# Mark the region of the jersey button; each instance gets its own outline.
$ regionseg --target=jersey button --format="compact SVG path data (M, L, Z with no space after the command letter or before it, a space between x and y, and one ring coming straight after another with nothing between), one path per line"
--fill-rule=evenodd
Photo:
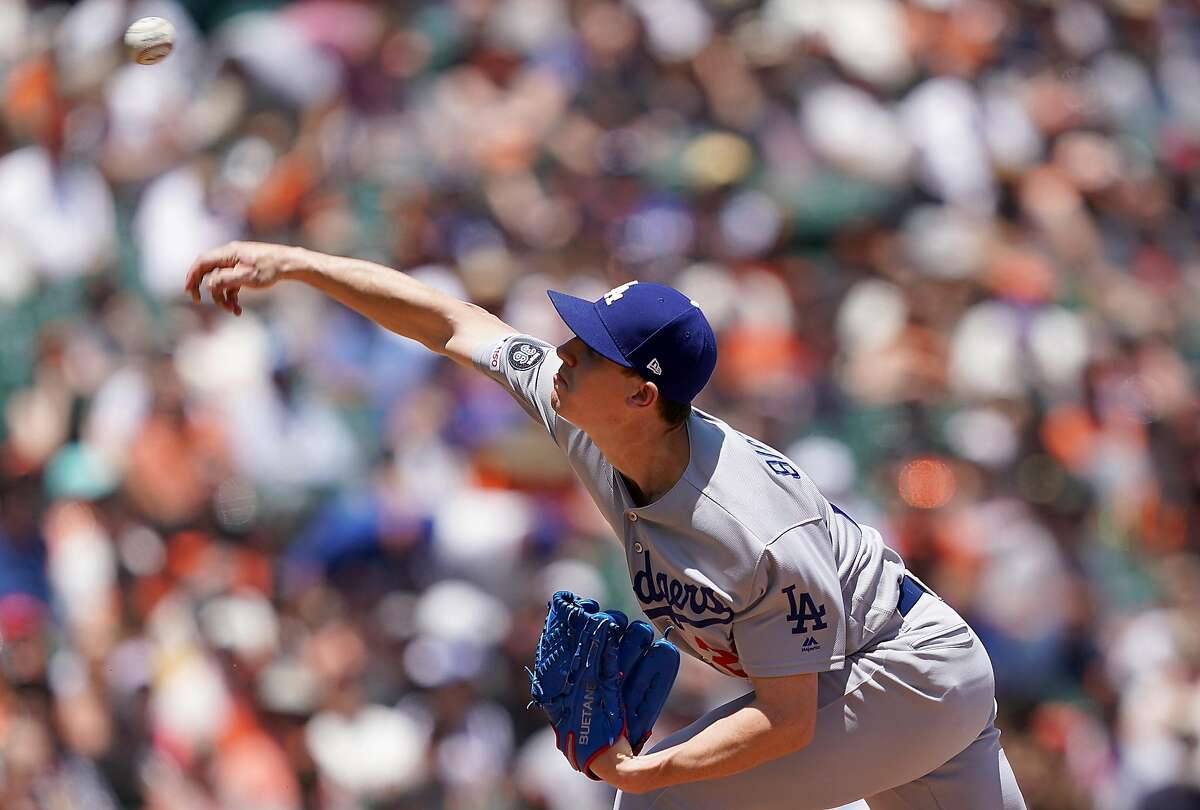
M640 542L635 542L633 546L634 553L643 553L643 547Z
M638 519L638 515L634 513L630 512L628 515L630 521L635 523Z

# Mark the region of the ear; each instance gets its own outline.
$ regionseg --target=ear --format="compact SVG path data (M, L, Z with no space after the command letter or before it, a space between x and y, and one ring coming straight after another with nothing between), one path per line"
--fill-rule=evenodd
M642 381L640 385L627 398L627 403L632 407L638 408L647 407L653 407L660 396L659 392L655 383L648 381Z

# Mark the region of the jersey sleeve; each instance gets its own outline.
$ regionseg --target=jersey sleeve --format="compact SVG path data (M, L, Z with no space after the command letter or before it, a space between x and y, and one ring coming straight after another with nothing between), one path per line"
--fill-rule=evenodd
M492 343L483 345L477 349L473 358L476 367L505 387L523 409L534 419L542 424L559 447L572 456L583 452L584 434L557 414L552 405L553 379L562 363L553 346L539 339L523 334L509 334Z
M752 588L759 601L735 618L733 636L743 669L751 677L774 677L837 670L845 664L845 617L839 578L831 544L823 521L814 521L790 529L765 548L754 571Z

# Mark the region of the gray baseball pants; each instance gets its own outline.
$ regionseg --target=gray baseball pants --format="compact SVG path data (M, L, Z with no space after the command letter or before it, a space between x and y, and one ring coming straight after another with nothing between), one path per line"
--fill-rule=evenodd
M869 647L849 657L842 670L819 675L817 724L813 741L805 748L730 777L675 786L640 795L617 793L615 810L828 810L863 799L874 810L1025 810L1025 804L1000 743L995 721L994 677L990 661L979 639L954 610L933 595L925 594L904 617L897 613ZM687 727L663 740L653 750L674 746L752 701L752 692L715 709Z

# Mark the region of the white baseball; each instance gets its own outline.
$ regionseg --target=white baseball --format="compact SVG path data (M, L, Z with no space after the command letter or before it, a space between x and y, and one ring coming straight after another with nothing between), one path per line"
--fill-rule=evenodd
M171 22L163 18L150 16L141 18L133 22L125 32L124 41L133 59L139 64L150 65L162 61L172 50L175 37L175 28Z

